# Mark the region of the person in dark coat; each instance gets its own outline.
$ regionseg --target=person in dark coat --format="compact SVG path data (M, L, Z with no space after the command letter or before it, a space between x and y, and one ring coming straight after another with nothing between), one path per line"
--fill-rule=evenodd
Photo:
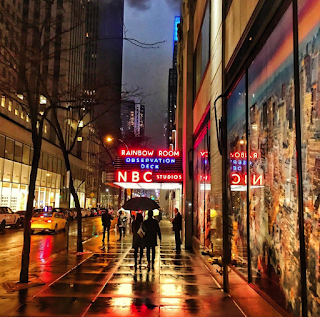
M145 232L145 241L147 256L148 266L146 267L150 268L150 250L152 250L152 259L151 263L153 269L154 268L155 252L155 246L157 246L157 234L159 237L160 243L161 241L161 233L158 221L154 219L153 218L153 211L149 209L148 214L148 219L144 221L143 225L143 229Z
M173 226L173 230L175 233L175 238L176 250L179 251L181 250L181 243L180 232L182 229L182 217L178 210L178 208L174 208L175 216L175 217L172 221Z
M136 215L136 219L133 221L132 225L132 229L133 237L132 246L134 249L135 269L137 269L137 260L139 248L140 248L140 256L139 263L141 266L141 262L143 257L143 250L145 246L145 237L140 237L138 233L138 231L143 223L143 219L142 214L139 213Z
M102 241L104 244L105 238L105 232L107 229L107 241L109 242L110 229L111 223L112 218L110 213L109 213L108 209L104 210L103 209L101 217L103 228L103 236Z

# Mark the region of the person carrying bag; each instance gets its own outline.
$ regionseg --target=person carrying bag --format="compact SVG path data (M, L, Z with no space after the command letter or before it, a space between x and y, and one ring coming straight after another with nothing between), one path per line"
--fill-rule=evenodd
M143 255L143 250L145 246L145 234L142 228L143 223L143 219L142 214L138 213L135 220L133 221L132 226L133 237L132 246L134 248L135 270L137 269L137 262L138 252L140 248L140 254L139 265L141 266Z

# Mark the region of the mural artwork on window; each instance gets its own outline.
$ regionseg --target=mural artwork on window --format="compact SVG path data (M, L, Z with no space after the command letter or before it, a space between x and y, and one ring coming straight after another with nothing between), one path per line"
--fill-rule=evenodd
M300 316L301 303L300 280L300 259L297 192L296 131L294 108L293 49L292 7L290 6L268 39L248 70L248 97L250 138L249 143L250 155L257 153L256 159L250 167L250 174L255 173L262 176L260 185L250 182L250 242L252 277L252 281L282 307L295 316Z
M320 203L320 84L320 14L320 2L313 0L298 0L299 12L299 60L300 82L301 125L302 143L302 167L304 214L304 225L306 252L306 263L308 316L320 316L320 211L319 207Z

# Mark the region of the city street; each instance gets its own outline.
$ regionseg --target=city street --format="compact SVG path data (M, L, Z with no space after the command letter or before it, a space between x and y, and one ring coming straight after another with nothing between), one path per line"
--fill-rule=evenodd
M39 234L32 236L32 267L29 273L44 282L42 285L10 293L1 288L0 295L1 316L153 316L226 316L239 317L243 315L228 295L222 292L199 257L185 251L177 254L173 249L174 241L171 225L167 219L160 222L163 235L161 246L157 248L156 260L154 269L147 269L145 259L141 267L134 271L134 261L131 246L131 234L127 234L125 240L121 242L117 242L113 231L110 238L110 243L106 245L101 244L101 234L98 238L93 231L100 230L100 217L83 219L86 241L84 254L76 255L73 251L68 254L64 251L58 252L65 248L66 234L61 232L54 236ZM22 230L7 230L2 239L15 244L15 251L7 250L8 258L5 267L19 266L19 255L12 255L21 251L21 238ZM75 222L71 226L71 242L74 238Z
M18 276L17 273L20 269L21 255L23 243L23 228L16 229L7 227L4 232L0 232L0 255L1 253L0 262L1 271L0 276L0 282L10 279L15 275ZM67 240L68 232L60 231L56 234L45 232L39 232L31 235L30 267L32 268L35 265L57 255L57 253L64 251L67 247ZM87 217L82 219L82 227L84 244L91 238L101 232L102 228L100 215L95 217ZM70 222L69 233L69 252L76 253L77 220L73 220Z

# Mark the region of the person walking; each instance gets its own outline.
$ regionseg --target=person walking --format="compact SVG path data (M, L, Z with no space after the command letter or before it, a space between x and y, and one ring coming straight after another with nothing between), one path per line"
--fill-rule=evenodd
M137 268L137 264L138 252L140 248L140 253L139 264L141 267L141 264L143 256L143 250L145 246L145 240L144 233L139 233L139 231L140 227L143 231L142 224L143 226L143 218L141 213L138 213L135 220L133 221L132 226L133 239L132 244L133 249L134 247L135 271Z
M182 217L178 209L179 208L174 208L175 216L175 217L173 220L172 218L173 230L175 233L175 242L176 246L175 249L176 251L180 251L181 249L181 243L180 232L182 229Z
M126 223L127 217L124 215L123 214L122 210L119 211L118 221L117 225L119 229L119 236L120 234L118 241L119 241L123 238L125 237L125 233Z
M161 241L161 233L158 221L153 218L153 211L149 209L148 214L148 219L144 221L143 226L143 230L145 233L145 241L147 257L148 264L147 267L150 268L150 264L154 269L155 252L155 248L157 245L157 234L159 237L160 243ZM150 260L150 251L152 251L152 259L150 263Z
M104 244L105 238L105 233L107 229L107 241L109 242L110 231L111 221L112 219L111 214L110 214L108 209L104 209L106 210L102 210L101 221L102 219L103 231L103 236L102 241Z

